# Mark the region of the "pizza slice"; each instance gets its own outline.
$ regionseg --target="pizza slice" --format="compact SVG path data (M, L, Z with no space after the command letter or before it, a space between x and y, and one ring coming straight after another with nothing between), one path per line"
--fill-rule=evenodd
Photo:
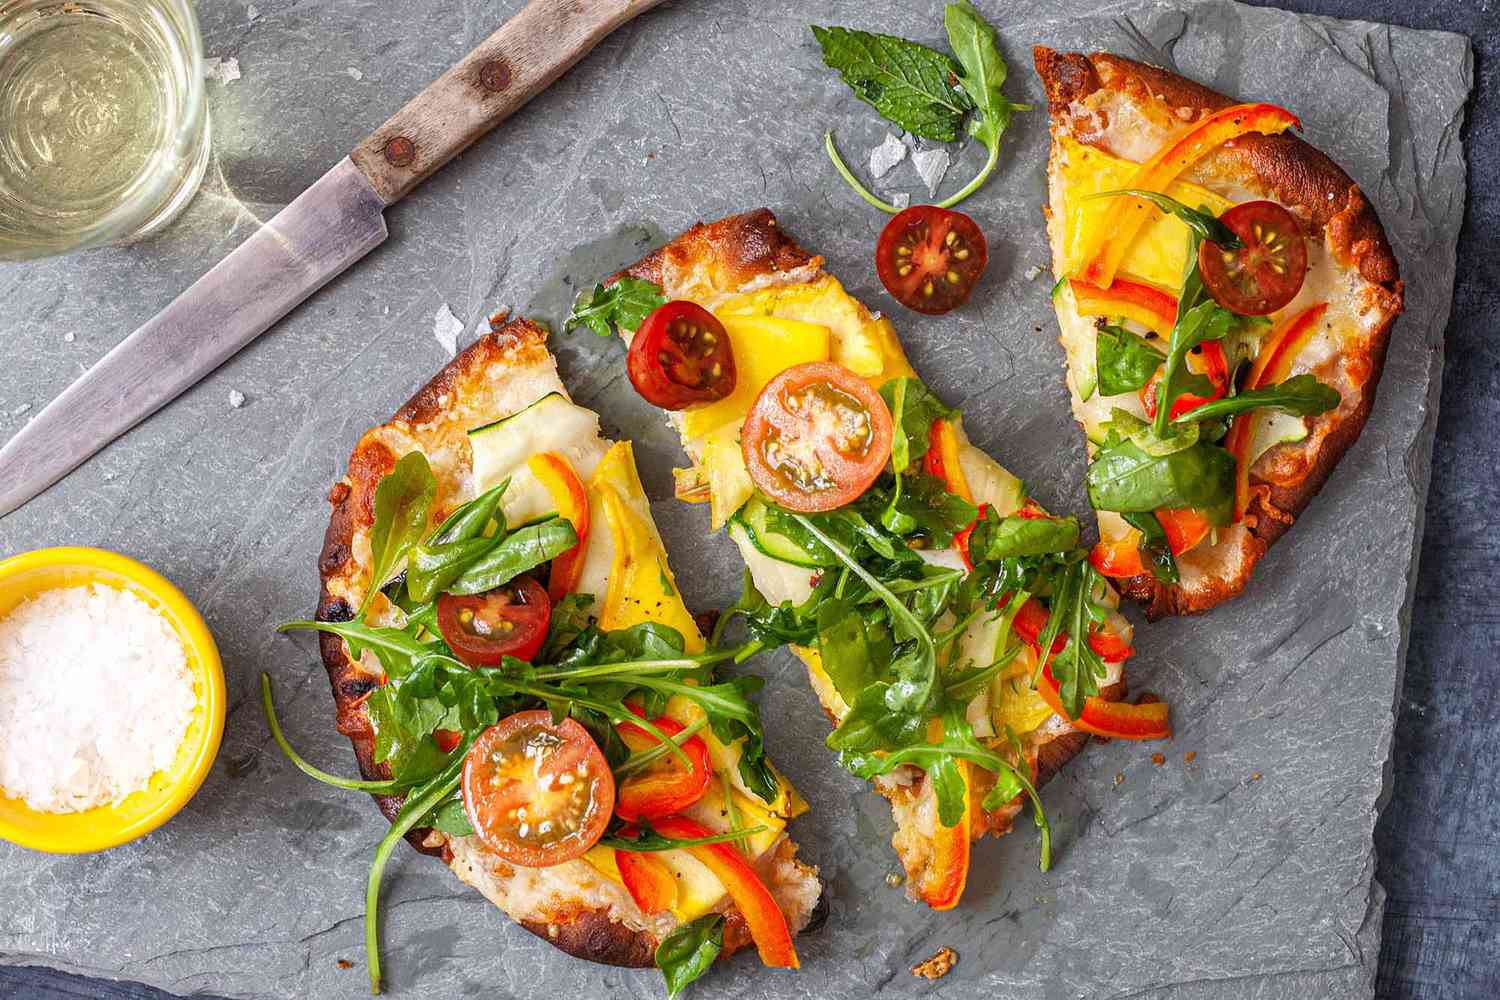
M1167 736L1167 705L1122 705L1132 629L1116 609L1118 597L1087 561L1076 519L1048 517L1016 478L967 441L960 412L935 397L913 372L889 320L873 315L781 230L770 211L760 210L695 227L581 299L574 319L594 325L612 302L635 304L614 318L629 346L629 375L642 396L668 410L692 466L679 471L678 496L708 505L713 529L726 529L750 573L745 595L720 622L742 617L752 638L766 646L790 644L806 663L812 685L835 727L827 743L851 772L870 780L891 804L896 826L893 840L914 897L942 910L958 904L968 878L973 839L1007 832L1028 798L1035 807L1047 865L1047 833L1036 790L1096 733L1125 739Z
M1108 53L1066 54L1037 47L1034 60L1048 95L1052 134L1046 214L1057 283L1053 294L1076 418L1089 441L1088 487L1102 537L1091 558L1128 594L1147 603L1150 617L1206 610L1244 591L1255 565L1294 522L1359 435L1372 407L1393 323L1404 302L1396 261L1375 212L1356 184L1329 158L1289 132L1301 126L1290 112L1270 104L1242 104L1172 73Z
M807 925L821 894L815 869L799 861L786 824L807 806L764 756L752 677L716 676L716 669L743 649L709 649L678 591L636 470L631 443L604 440L595 414L569 400L538 324L503 322L456 357L387 422L363 434L330 497L332 513L319 563L323 589L316 620L287 627L317 629L336 704L338 729L351 739L365 782L335 780L297 758L275 725L267 682L264 699L279 744L305 771L341 787L373 793L392 826L372 865L367 930L372 986L380 986L375 914L381 868L401 838L444 863L528 930L576 957L620 966L660 966L674 992L721 957L753 943L767 966L797 967L793 936Z

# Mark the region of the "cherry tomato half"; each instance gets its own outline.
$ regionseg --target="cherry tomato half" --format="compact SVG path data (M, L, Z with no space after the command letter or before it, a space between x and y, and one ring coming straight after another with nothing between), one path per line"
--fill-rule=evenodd
M906 209L894 216L881 233L876 247L876 268L881 281L889 293L905 306L925 314L944 314L966 301L988 264L987 244L983 233L968 215L931 205L917 205Z
M1307 251L1302 231L1294 215L1275 202L1260 200L1236 205L1220 216L1220 221L1238 236L1243 246L1237 250L1226 250L1211 241L1202 243L1199 250L1199 271L1206 290L1220 305L1242 315L1267 315L1283 307L1293 299L1303 284L1307 268Z
M496 666L507 656L529 661L537 653L546 637L550 620L551 605L545 589L527 575L484 593L468 596L444 594L437 599L437 621L440 633L458 658L470 666Z
M469 821L483 843L507 862L527 867L549 867L581 856L602 837L613 810L615 787L612 772L596 743L583 726L570 717L555 726L547 708L515 713L484 732L469 751L462 774L462 794Z
M893 432L891 415L883 399L868 382L838 364L819 361L793 366L771 380L753 403L742 432L742 450L751 479L762 492L787 510L807 513L832 510L857 498L874 482L890 457Z
M714 402L731 395L736 383L736 370L731 343L723 326L709 311L691 301L673 300L649 314L631 341L627 364L629 378L639 394L654 405L669 410L682 410L694 405Z

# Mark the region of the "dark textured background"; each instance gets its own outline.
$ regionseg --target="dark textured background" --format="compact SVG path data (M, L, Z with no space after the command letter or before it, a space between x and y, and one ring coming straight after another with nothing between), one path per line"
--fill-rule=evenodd
M1492 61L1500 47L1500 13L1492 0L1282 0L1280 8L1465 32L1473 42L1477 76L1464 139L1469 162L1469 199L1461 242L1453 311L1447 334L1446 367L1405 683L1393 756L1393 793L1377 828L1378 878L1388 892L1377 997L1425 1000L1491 1000L1500 996L1500 776L1500 750L1492 736L1500 708L1500 599L1489 584L1500 575L1500 551L1487 529L1498 492L1494 463L1500 456L1500 348L1491 337L1500 307L1500 258L1481 235L1500 225L1500 195L1495 186L1499 133ZM158 1000L168 995L146 987L91 980L40 969L0 968L0 998Z

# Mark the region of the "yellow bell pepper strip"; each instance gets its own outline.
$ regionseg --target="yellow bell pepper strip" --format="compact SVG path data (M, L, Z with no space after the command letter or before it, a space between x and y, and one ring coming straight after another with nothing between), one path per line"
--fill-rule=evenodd
M653 915L668 911L677 900L677 887L672 872L666 864L652 853L616 849L613 854L623 885L644 914ZM626 828L621 835L634 836L632 828Z
M1127 187L1165 194L1168 187L1194 163L1213 150L1241 136L1251 133L1273 135L1301 125L1297 117L1285 109L1266 103L1234 105L1206 117L1179 138L1169 143L1138 168ZM1099 227L1091 234L1078 277L1101 288L1111 288L1125 253L1143 225L1160 211L1142 198L1122 196L1116 199Z
M952 828L943 826L934 808L934 830L931 859L920 880L914 887L916 896L934 910L947 910L957 906L965 889L971 861L971 829L974 813L972 790L972 769L962 760L955 762L966 787L963 814ZM933 719L929 726L932 740L942 740L942 720Z
M929 433L929 448L924 458L925 472L943 481L948 492L972 503L973 497L960 463L956 427L952 421L940 418L933 421Z
M1316 304L1284 320L1273 329L1251 366L1244 387L1245 391L1284 381L1297 354L1316 330L1328 307L1325 302ZM1252 410L1235 417L1223 444L1237 462L1235 498L1233 520L1240 522L1249 506L1249 484L1250 468L1257 456L1249 455L1253 434L1252 418L1257 411Z
M798 969L799 961L785 917L764 883L739 851L731 843L697 844L686 848L720 880L746 923L763 963L770 967ZM679 815L654 821L652 827L663 836L684 841L712 837L714 832L694 821Z
M1069 287L1073 293L1078 313L1082 315L1121 317L1141 324L1165 339L1169 339L1176 319L1179 300L1153 286L1124 279L1117 279L1107 288L1076 279L1069 279Z
M557 452L542 452L528 459L528 468L549 492L561 516L572 524L578 539L577 544L553 559L547 595L555 604L576 587L582 569L591 520L587 491L567 458Z
M1038 692L1056 714L1070 721L1079 730L1107 738L1137 740L1170 739L1169 706L1164 702L1133 704L1109 701L1095 696L1087 698L1079 718L1075 720L1069 718L1062 705L1059 687L1049 667L1045 667L1038 682Z

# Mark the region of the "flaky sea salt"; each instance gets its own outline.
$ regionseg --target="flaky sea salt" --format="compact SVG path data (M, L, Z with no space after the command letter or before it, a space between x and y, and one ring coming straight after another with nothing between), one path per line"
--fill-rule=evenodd
M351 66L346 68L347 75L352 79L357 82L362 80L364 75L361 70L356 67Z
M240 66L236 57L220 58L216 57L203 60L205 78L223 84L229 83L241 78Z
M457 336L464 331L464 325L452 312L447 303L441 303L434 316L433 336L437 341L447 352L451 356L457 354Z
M907 148L903 141L887 131L883 143L869 151L869 168L872 175L877 179L881 178L897 165L907 155Z
M101 584L47 590L21 603L0 620L0 793L23 800L34 809L56 813L79 811L115 802L147 787L152 775L172 765L186 732L197 698L183 643L164 617L137 595Z
M912 161L928 191L929 196L935 196L937 190L950 165L951 158L947 150L940 146L928 149L917 149L912 152Z

